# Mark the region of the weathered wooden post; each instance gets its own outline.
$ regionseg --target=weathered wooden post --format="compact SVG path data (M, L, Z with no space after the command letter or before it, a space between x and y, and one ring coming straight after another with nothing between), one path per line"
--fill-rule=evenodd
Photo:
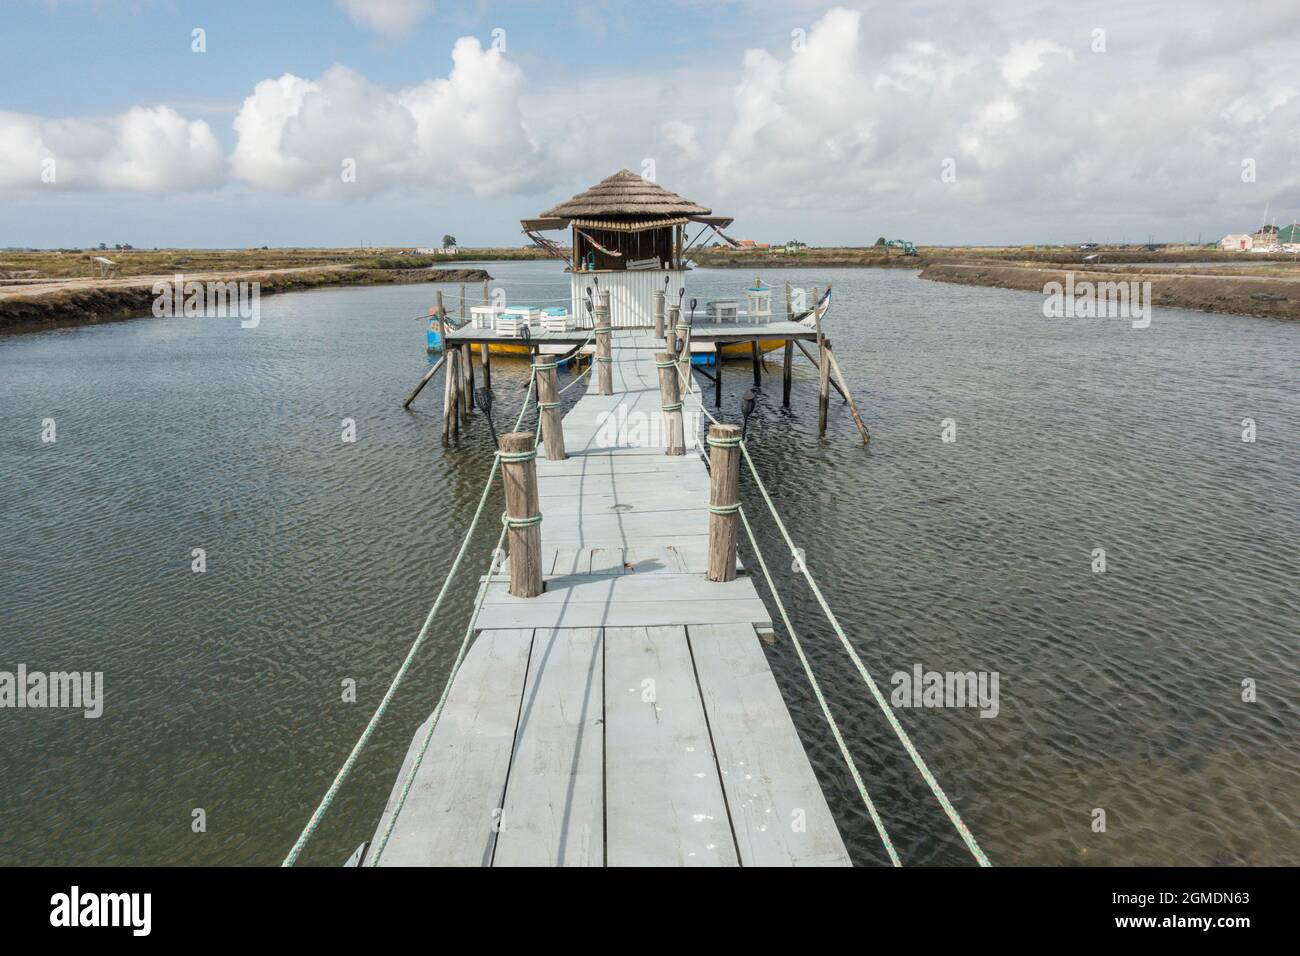
M541 540L541 519L536 470L536 452L534 436L532 432L511 432L500 436L500 449L506 505L504 520L507 527L507 539L510 562L510 594L517 597L533 597L542 593Z
M665 299L666 295L664 289L659 289L654 292L653 306L654 326L654 335L657 340L662 340L664 336L665 306Z
M610 315L610 291L601 289L595 315L594 330L596 342L596 357L598 377L598 395L613 395L612 380L612 329Z
M692 388L691 359L690 345L691 341L691 322L687 317L681 314L680 309L676 326L677 337L683 344L678 364L680 380L680 387L682 392L689 392Z
M459 395L459 390L457 362L457 350L444 348L444 356L446 360L446 369L444 375L444 398L442 432L442 441L447 444L452 433L459 437L459 418L457 406Z
M819 335L819 370L818 427L820 436L824 436L826 431L829 399L830 367L827 350L830 341Z
M787 321L793 321L792 290L791 282L785 281L784 286L785 304Z
M756 389L761 389L761 350L760 343L758 339L751 340L751 353L753 369L753 387Z
M715 347L714 388L715 408L721 407L722 399L723 344L722 342L716 342Z
M736 575L736 550L739 504L738 489L741 430L739 426L727 424L714 424L709 427L707 440L710 446L710 511L707 579L711 581L732 581Z
M472 359L473 353L472 346L467 344L461 347L462 392L461 394L462 412L467 422L473 412L474 379Z
M795 345L794 340L786 339L783 351L783 407L790 407L792 380L793 352Z
M542 436L545 448L545 455L548 460L563 460L568 457L565 448L560 408L561 404L556 362L533 363L532 367L536 371L537 402L542 424Z
M658 372L661 396L662 422L664 433L665 454L672 456L679 456L685 453L684 436L684 423L676 357L670 352L658 352L655 356L655 361Z
M870 442L870 433L862 418L849 390L847 381L835 356L829 339L825 339L824 344L824 354L829 361L830 370L838 381L840 386L840 391L848 405L853 418L865 445Z
M479 345L484 387L491 389L490 355L489 344L485 342Z
M676 327L680 320L680 307L676 306L670 306L668 312L668 318L665 328L664 335L667 351L675 357L676 355L676 344L677 336Z

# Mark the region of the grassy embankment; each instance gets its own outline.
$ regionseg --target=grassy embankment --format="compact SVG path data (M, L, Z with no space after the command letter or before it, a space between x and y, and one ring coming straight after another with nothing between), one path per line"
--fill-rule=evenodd
M11 332L113 321L146 314L152 308L154 282L181 274L196 281L258 281L261 295L327 286L478 281L491 277L483 268L457 267L458 261L536 257L530 249L466 250L459 256L416 255L402 249L269 249L265 250L141 250L119 251L73 250L0 252L0 331ZM110 278L97 278L94 256L110 258L118 267Z

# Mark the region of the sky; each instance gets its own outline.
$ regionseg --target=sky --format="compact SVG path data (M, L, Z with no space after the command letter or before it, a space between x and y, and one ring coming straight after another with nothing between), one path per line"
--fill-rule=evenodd
M817 245L868 245L881 235L931 245L1204 240L1300 218L1300 4L1290 0L1059 3L1038 0L823 3L714 0L659 2L436 0L0 0L0 247L82 247L104 242L149 247L430 246L449 233L465 246L524 245L518 223L625 167L738 221L728 234L767 243L797 239Z

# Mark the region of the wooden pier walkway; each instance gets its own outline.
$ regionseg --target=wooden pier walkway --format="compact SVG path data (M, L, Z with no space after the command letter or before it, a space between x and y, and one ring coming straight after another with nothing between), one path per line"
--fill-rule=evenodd
M659 443L660 397L654 354L663 344L648 330L615 330L612 345L613 395L597 395L595 382L564 418L566 461L537 460L545 591L534 599L510 596L508 566L482 580L474 643L462 665L379 865L849 865L845 849L762 650L758 634L772 630L769 612L745 573L726 583L706 580L710 478L696 451L700 429L687 427L687 455L667 457ZM419 728L377 833L382 835L429 725Z

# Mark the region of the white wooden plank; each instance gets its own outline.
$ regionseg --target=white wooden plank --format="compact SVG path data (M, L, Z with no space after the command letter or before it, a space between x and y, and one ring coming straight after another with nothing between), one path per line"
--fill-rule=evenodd
M510 594L506 584L495 581L487 586L482 606L510 605L524 609L552 605L592 603L610 604L657 600L666 603L702 603L712 601L720 603L755 600L758 596L751 579L743 576L727 582L713 582L698 574L622 574L620 561L619 573L599 572L577 574L549 579L542 593L533 597L521 598Z
M687 631L742 863L747 866L852 865L752 626L688 626Z
M526 606L515 604L493 604L482 607L475 618L474 628L498 628L521 627L525 621L530 626L553 628L577 628L611 626L642 626L685 625L695 623L724 624L744 624L764 632L773 630L770 615L762 601L756 598L747 600L717 601L621 601L614 603L533 604Z
M503 797L527 670L533 631L529 630L489 631L480 634L465 657L397 823L379 863L384 866L487 866L496 837L494 823ZM416 734L375 838L377 845L427 728L428 720Z
M606 628L605 633L605 702L607 859L610 866L678 866L737 865L738 858L684 628Z
M569 629L536 631L502 814L493 866L603 865L604 849L602 640L599 629Z

